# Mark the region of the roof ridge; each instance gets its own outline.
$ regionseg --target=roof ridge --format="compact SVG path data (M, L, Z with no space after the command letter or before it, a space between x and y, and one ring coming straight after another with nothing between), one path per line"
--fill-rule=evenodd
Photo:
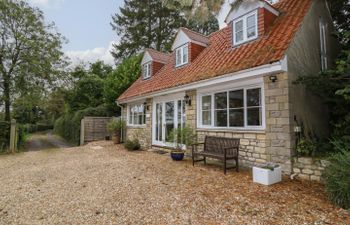
M194 31L186 27L180 27L179 30L182 29L184 29L195 34L200 35L206 38L208 38L208 35L205 35L200 33L196 31Z

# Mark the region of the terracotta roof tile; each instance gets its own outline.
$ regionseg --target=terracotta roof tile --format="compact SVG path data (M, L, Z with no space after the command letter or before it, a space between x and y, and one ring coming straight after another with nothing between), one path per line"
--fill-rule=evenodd
M273 6L281 13L270 29L268 35L260 37L256 40L242 45L232 49L231 40L231 27L229 26L211 34L207 37L183 28L187 35L192 35L191 38L203 41L205 37L209 40L209 44L198 56L195 60L188 65L182 68L174 68L173 61L174 54L165 54L157 55L165 59L167 55L166 63L161 70L149 79L145 80L140 78L131 85L117 100L122 101L154 92L212 78L226 74L278 61L282 59L309 8L311 4L312 0L281 0Z
M145 52L147 51L150 55L154 61L165 63L167 63L169 59L171 56L171 54L160 52L153 49L148 48L144 50L146 51Z
M182 30L191 40L206 44L210 43L209 42L209 38L208 37L201 34L188 29L183 27L182 27L178 30Z

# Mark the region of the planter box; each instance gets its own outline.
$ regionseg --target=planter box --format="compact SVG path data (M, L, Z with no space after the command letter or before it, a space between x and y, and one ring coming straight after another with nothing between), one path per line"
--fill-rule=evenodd
M280 182L282 180L281 167L277 166L279 167L274 168L274 170L267 169L258 167L253 167L253 182L258 183L265 185L272 185L272 184Z

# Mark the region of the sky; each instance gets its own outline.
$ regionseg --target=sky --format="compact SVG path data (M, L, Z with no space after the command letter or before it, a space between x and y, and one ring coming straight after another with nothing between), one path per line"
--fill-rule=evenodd
M117 35L112 29L110 25L112 15L119 12L119 7L123 6L123 0L27 0L31 5L40 8L44 13L46 21L55 23L60 33L67 38L69 42L62 47L67 56L71 58L73 65L101 60L109 64L114 64L113 58L110 53L113 43L117 42L119 39ZM220 27L226 26L223 21L229 10L229 2L233 0L226 0L226 1L218 17Z

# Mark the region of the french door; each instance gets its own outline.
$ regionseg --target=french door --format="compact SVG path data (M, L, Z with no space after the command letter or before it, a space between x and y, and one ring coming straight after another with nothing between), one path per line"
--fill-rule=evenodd
M154 106L153 115L152 132L153 130L153 144L161 146L167 146L171 147L175 145L169 136L171 132L175 129L181 128L185 126L185 104L184 100L180 99L171 100L159 101L155 102Z

